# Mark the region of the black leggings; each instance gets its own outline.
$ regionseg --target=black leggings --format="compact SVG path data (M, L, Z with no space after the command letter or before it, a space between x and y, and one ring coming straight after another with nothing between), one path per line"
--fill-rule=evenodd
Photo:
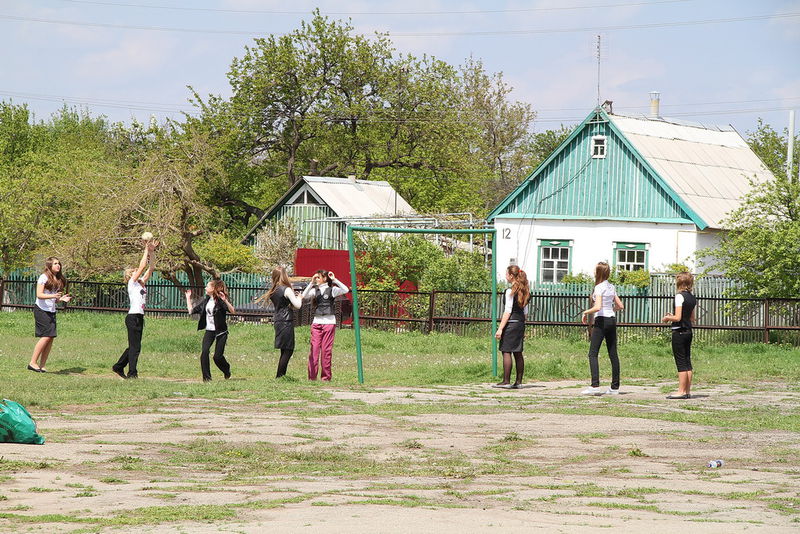
M279 378L285 375L286 373L289 361L293 354L293 349L281 349L281 352L277 370L276 378Z
M125 324L127 329L128 345L116 364L113 367L115 372L124 370L125 366L128 366L128 372L127 376L134 378L138 376L137 364L141 349L141 342L144 324L144 314L128 314L125 320Z
M206 330L202 343L202 349L200 361L203 381L209 381L212 379L210 369L210 364L209 357L211 345L216 341L213 359L214 362L226 378L230 377L230 366L224 356L224 351L228 335L227 331L223 332L218 335L215 331Z
M612 374L611 389L618 389L620 384L620 366L617 351L616 318L612 317L601 317L597 316L591 332L590 347L588 355L590 365L591 377L591 387L600 387L598 356L601 344L605 338L606 345L612 368Z

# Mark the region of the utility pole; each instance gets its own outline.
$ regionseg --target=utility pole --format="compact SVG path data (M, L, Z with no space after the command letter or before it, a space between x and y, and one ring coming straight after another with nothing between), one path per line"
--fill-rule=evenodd
M788 132L789 136L788 140L786 170L787 177L789 178L790 182L794 182L795 178L793 170L793 166L795 129L795 110L789 110L789 127Z
M601 35L599 34L597 35L596 48L597 70L597 106L600 106L600 77L601 55Z

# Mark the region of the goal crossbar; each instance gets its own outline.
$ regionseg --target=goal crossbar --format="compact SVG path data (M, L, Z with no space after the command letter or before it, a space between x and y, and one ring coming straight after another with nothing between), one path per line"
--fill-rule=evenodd
M365 226L351 226L347 225L347 234L353 305L353 323L355 339L358 376L359 383L364 384L364 379L358 294L354 237L354 232L393 233L418 234L471 234L488 235L492 237L491 252L491 318L492 326L490 334L490 343L492 355L492 374L496 377L498 372L497 349L494 334L497 329L498 313L497 304L496 233L496 229L439 229L417 228L400 228Z

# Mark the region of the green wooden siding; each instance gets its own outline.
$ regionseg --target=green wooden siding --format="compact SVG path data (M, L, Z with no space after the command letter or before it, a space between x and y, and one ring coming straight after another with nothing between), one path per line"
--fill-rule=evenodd
M536 170L505 207L498 211L495 216L505 214L557 216L595 218L635 219L658 222L666 220L693 222L681 207L660 184L638 155L634 153L612 128L598 113L593 120L586 121L576 135L541 168ZM591 149L592 137L599 135L606 136L606 156L602 158L592 158Z
M281 206L271 220L275 221L287 219L293 219L296 224L301 247L329 249L347 249L347 244L345 225L340 222L327 221L321 222L306 222L313 220L336 216L333 210L325 205L301 204Z

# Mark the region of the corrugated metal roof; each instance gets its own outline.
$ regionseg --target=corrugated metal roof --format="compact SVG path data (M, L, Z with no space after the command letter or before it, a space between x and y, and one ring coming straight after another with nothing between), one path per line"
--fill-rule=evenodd
M335 212L337 217L363 217L402 214L416 214L415 210L398 194L388 182L382 181L354 180L343 178L321 177L304 176L303 179L324 202Z
M774 178L737 131L732 128L690 124L680 121L616 115L608 115L614 124L668 185L712 228L721 228L721 221L733 210L739 207L742 196L751 190L749 179L753 178L758 182L763 182Z

